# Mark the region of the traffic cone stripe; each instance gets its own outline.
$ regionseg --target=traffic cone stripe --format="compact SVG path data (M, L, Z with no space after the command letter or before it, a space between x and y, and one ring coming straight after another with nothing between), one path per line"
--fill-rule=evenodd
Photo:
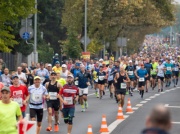
M100 132L109 132L107 125L106 118L105 114L104 116L103 114L102 119L101 125Z
M106 121L105 117L104 119L103 117L102 121Z
M87 134L93 134L92 130L92 126L90 125L88 125L88 130Z
M127 109L126 107L126 112L133 112L131 105L130 98L128 98Z
M124 116L122 111L122 107L119 106L117 115L117 119L124 119Z

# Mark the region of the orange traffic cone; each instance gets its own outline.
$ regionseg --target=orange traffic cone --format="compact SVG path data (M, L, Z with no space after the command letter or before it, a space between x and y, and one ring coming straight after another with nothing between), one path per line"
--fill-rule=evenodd
M92 130L92 126L90 125L88 125L88 129L87 134L93 134Z
M126 107L126 112L133 112L131 105L130 98L128 98L127 109Z
M102 117L102 121L101 125L100 132L109 132L107 125L106 118L106 116L104 114Z
M119 106L117 115L117 119L124 119L124 116L122 111L122 107L120 106Z

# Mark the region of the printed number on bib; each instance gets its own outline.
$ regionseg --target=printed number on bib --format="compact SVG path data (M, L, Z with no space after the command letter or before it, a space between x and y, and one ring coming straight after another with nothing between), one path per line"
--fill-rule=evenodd
M13 101L17 102L21 108L23 106L23 102L22 98L13 98Z
M146 80L143 78L139 78L139 82L144 82Z
M32 94L32 100L36 102L41 102L42 100L42 95L40 94Z
M50 100L57 100L57 92L49 92Z
M176 66L174 69L175 71L179 71L179 70Z
M126 89L127 85L126 83L121 83L120 87L121 85L121 89Z
M99 80L104 80L104 76L99 76Z
M64 102L65 100L68 104L66 105L72 105L73 103L73 98L71 97L64 97Z
M133 75L133 71L128 71L129 76L130 75Z
M78 81L75 81L75 85L78 85Z
M170 71L171 71L171 67L167 67L167 70Z
M95 78L95 82L98 82L98 77L96 80Z

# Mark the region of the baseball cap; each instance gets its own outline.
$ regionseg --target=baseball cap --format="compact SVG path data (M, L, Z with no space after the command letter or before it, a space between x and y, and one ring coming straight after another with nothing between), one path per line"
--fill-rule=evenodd
M129 60L129 62L132 62L132 60Z
M58 62L57 60L55 64L60 64L59 60Z
M41 80L42 79L38 76L36 76L35 75L34 80L39 79Z
M6 86L4 86L1 90L1 92L6 91L10 92L10 88Z
M99 61L103 61L102 57L100 60L99 58Z
M51 72L51 75L55 74L56 76L56 72L52 71L54 72Z
M48 64L48 67L52 67L52 65L50 64Z
M74 78L75 77L71 74L70 74L66 77L70 77Z
M64 64L63 63L62 68L67 68L67 66L68 65Z
M13 74L12 79L16 78L20 78L16 75L14 75Z

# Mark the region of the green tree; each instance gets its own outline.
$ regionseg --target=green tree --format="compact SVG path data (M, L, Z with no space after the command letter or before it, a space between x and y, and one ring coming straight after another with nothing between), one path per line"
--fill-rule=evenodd
M13 33L14 28L12 27L14 23L15 24L16 24L21 20L19 19L24 18L28 16L29 14L34 13L35 13L34 4L34 0L1 0L0 5L0 14L1 18L0 29L0 50L4 52L10 52L14 46L15 45L19 44L15 38L15 36Z

